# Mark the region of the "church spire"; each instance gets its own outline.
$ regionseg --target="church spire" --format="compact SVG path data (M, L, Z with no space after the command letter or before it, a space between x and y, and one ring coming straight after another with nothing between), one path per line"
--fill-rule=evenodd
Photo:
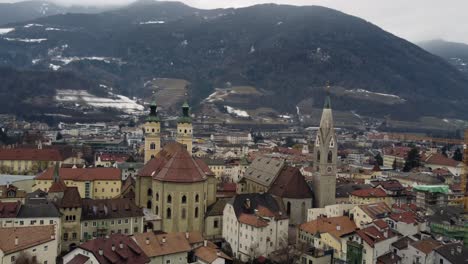
M53 177L53 181L57 183L60 181L59 168L59 162L56 162L55 165Z
M330 85L328 81L327 80L326 91L326 96L324 105L324 109L331 109L331 105L330 92Z
M179 119L178 122L181 123L191 123L190 111L190 107L187 101L186 100L182 106L182 115Z
M160 121L158 116L157 113L156 93L155 91L154 91L153 93L152 100L150 104L150 113L147 118L146 121L149 122L158 122Z

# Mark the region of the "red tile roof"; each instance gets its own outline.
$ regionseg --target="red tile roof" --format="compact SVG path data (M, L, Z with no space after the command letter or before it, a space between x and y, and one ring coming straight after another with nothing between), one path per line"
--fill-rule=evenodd
M387 195L385 191L380 188L368 188L370 189L365 189L357 190L352 192L351 195L361 197L371 198L386 197Z
M388 223L385 221L381 219L377 219L379 220L375 220L373 223L380 229L385 229L389 227Z
M329 217L331 218L322 217L315 220L304 223L299 225L299 229L310 234L323 233L329 233L336 237L340 237L344 235L349 234L353 232L357 229L356 225L349 217L345 216L341 216L337 217Z
M438 241L431 238L428 238L421 240L411 243L410 245L417 249L425 254L428 254L438 247L442 245L442 243Z
M139 176L145 177L152 177L157 180L171 182L180 182L184 183L189 182L197 182L206 180L206 177L215 175L201 159L195 159L191 156L183 145L176 142L168 144L160 151L156 157L152 159L143 167L139 173Z
M98 154L100 155L96 156L100 158L102 162L108 161L113 162L125 162L129 157L129 155L125 154L114 154L104 153L102 154ZM97 162L97 159L96 160Z
M99 180L97 181L114 180L121 180L121 173L120 169L114 168L60 168L59 171L60 178L63 180L82 181L92 181ZM37 176L36 176L35 180L53 180L54 169L55 168L51 167Z
M12 218L16 217L18 213L21 206L21 202L1 202L0 200L0 218Z
M15 252L21 251L25 249L33 247L51 241L55 239L55 233L53 225L48 225L46 226L38 226L22 227L0 228L0 249L3 253L8 254ZM16 237L18 240L18 245L15 244Z
M391 148L384 148L383 151L384 155L396 156L397 157L402 158L406 158L408 153L411 149L412 148L406 147L395 147Z
M417 216L414 212L406 211L407 212L397 213L392 213L390 216L391 219L397 222L403 222L407 224L413 224L417 222Z
M99 238L88 241L78 246L78 247L91 252L92 252L100 264L125 264L129 263L136 264L142 264L151 262L149 258L133 239L129 237L122 234L114 234L107 238ZM100 253L101 250L102 256Z
M393 237L397 235L390 230L383 231L379 231L375 226L369 226L356 232L359 237L366 242L369 246L373 247L377 243Z
M278 175L268 191L270 193L277 196L284 198L300 199L304 199L313 198L313 194L306 181L299 169L295 167L285 166Z
M456 161L443 155L439 153L434 153L436 154L430 154L429 157L425 159L425 161L427 164L431 164L443 166L448 167L455 167L462 163L460 161Z
M69 264L85 264L89 259L89 257L87 256L85 256L81 254L78 254L68 262L66 263Z
M392 211L388 205L384 202L378 202L380 203L369 204L359 205L359 208L365 212L372 219L377 219L382 218L386 216L392 212Z
M59 150L55 149L42 149L32 148L28 149L24 148L24 149L18 148L20 149L0 149L0 160L21 160L44 161L63 161L64 159L61 154Z

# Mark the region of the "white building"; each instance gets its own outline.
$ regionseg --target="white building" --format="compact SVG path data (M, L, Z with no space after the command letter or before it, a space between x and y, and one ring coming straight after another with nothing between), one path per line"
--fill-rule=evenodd
M32 261L32 263L51 264L56 263L58 244L53 226L31 226L27 227L0 228L0 264L7 264L19 262L26 263L25 261Z
M261 256L268 257L272 252L288 245L288 228L289 220L282 203L271 195L266 193L262 194L253 193L255 194L242 194L238 195L232 200L225 205L223 216L223 227L222 236L230 245L233 251L234 257L243 261L247 261Z

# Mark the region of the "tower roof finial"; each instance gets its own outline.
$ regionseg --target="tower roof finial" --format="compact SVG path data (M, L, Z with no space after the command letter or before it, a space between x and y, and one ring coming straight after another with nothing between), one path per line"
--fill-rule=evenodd
M157 115L157 109L156 96L156 92L157 91L153 90L152 95L152 99L150 105L150 113L146 120L148 122L158 122L160 121L158 116Z
M330 83L328 80L326 83L326 95L324 107L326 109L331 109L331 105L330 92L331 86L330 88Z

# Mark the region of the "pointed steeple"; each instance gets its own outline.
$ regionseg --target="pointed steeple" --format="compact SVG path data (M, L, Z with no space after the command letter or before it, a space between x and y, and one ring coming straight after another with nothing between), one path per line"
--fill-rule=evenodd
M327 93L321 119L320 124L320 129L333 130L333 120L331 104L330 93L330 86L328 82L327 84L326 91Z
M324 105L324 109L331 109L331 105L330 92L330 86L329 82L327 82L326 91L326 96Z
M59 162L56 162L55 165L53 177L53 182L58 183L60 180L59 170L60 166L59 167Z

